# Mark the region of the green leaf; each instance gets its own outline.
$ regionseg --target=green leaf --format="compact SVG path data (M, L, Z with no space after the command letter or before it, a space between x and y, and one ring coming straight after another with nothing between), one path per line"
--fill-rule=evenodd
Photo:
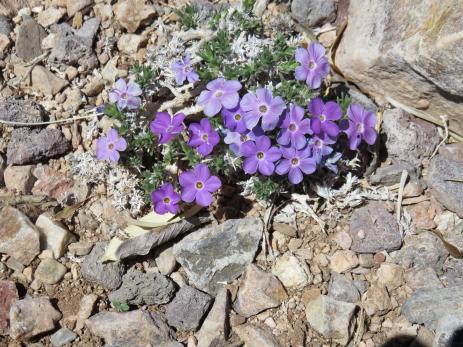
M116 310L122 312L126 312L130 310L130 306L129 305L125 303L121 303L117 301L112 301L111 304Z

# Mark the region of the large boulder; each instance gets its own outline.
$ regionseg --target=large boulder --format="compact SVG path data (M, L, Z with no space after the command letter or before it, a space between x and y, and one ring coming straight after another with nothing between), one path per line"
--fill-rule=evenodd
M437 1L431 0L416 1L412 0L393 0L387 1L365 0L350 1L348 13L348 24L336 53L336 65L347 79L375 98L381 104L387 95L406 105L425 110L441 123L440 115L449 115L450 127L459 132L463 132L463 47L461 43L463 29L462 4L460 0Z

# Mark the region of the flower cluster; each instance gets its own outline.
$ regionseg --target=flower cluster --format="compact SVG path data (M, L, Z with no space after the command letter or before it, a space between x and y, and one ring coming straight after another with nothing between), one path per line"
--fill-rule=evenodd
M189 121L183 112L172 115L166 112L158 112L150 125L151 132L156 136L159 145L181 144L189 147L191 151L196 151L200 162L190 170L185 170L178 175L178 184L172 181L166 181L151 193L155 211L160 214L169 212L174 214L178 212L180 202L195 203L201 206L209 206L213 200L213 194L221 188L221 180L212 173L206 163L219 156L228 156L228 150L241 160L243 172L250 175L259 174L263 176L286 176L290 183L295 185L304 181L304 175L316 174L323 165L333 172L338 171L335 164L341 154L333 151L339 142L338 148L343 148L342 143L347 143L350 150L357 150L362 140L371 146L376 140L377 135L375 130L376 118L374 113L366 110L359 104L350 104L344 117L340 104L333 101L324 102L319 96L308 100L306 105L299 105L293 102L288 103L279 96L273 95L272 90L260 87L253 91L243 92L243 85L238 80L228 80L220 77L207 83L197 100L198 106L202 107L205 117L196 122ZM316 42L305 48L296 48L295 59L300 65L295 69L295 79L304 81L313 89L318 89L329 72L329 65L322 46ZM99 139L97 146L97 157L115 162L119 159L119 152L126 149L125 139L119 137L116 131L111 129L107 136ZM118 109L137 107L141 104L135 100L142 92L132 84L119 80L114 91L110 95L110 100L117 103ZM191 83L197 82L199 78L188 56L171 64L177 84L181 85L187 80Z

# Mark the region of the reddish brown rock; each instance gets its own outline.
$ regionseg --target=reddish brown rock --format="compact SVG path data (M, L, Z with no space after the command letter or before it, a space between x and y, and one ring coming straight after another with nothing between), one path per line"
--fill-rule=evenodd
M146 4L144 0L120 0L114 5L113 9L117 19L122 27L124 27L129 33L133 33L142 25L148 24L153 18L155 14L154 7Z
M32 193L38 195L46 195L57 200L60 200L67 195L70 191L74 184L73 179L65 174L57 171L48 166L39 165L33 170L33 174L37 179L32 189Z
M436 209L431 202L427 201L422 202L417 204L412 207L409 211L413 222L416 228L421 229L433 229L436 227L436 223L434 222L434 218L436 214Z
M5 184L9 191L26 194L29 194L36 180L32 173L34 166L30 165L25 165L23 166L10 166L5 169L4 174L4 178Z
M3 335L7 334L9 327L9 314L10 308L14 302L18 300L18 294L15 283L11 281L4 280L0 280L0 335Z

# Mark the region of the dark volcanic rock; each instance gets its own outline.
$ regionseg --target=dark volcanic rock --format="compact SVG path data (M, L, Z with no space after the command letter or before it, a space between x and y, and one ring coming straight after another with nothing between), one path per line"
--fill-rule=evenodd
M29 100L18 100L12 97L0 97L0 119L2 120L16 122L22 122L33 123L40 122L44 120L44 113L43 109L40 105L33 101Z
M351 218L350 231L350 235L353 241L351 249L358 253L376 253L384 250L389 251L399 249L402 243L402 239L399 231L399 227L393 215L392 216L380 202L371 202L366 206L355 210Z
M39 129L18 128L18 129L13 130L11 139L7 148L7 162L9 165L14 164L26 164L35 163L61 155L70 150L70 144L68 140L66 140L60 130L51 128Z

